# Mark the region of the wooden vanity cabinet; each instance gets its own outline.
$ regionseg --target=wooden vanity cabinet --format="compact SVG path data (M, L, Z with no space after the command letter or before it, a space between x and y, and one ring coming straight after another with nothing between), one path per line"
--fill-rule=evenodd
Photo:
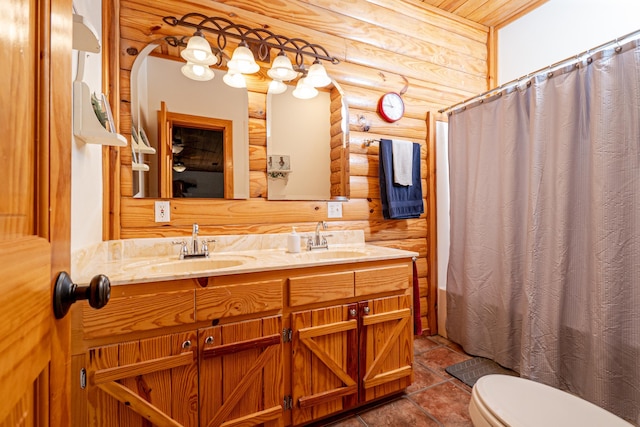
M295 304L303 300L296 296L299 289L306 285L308 295L314 295L323 300L350 292L361 297L367 296L367 288L374 295L378 293L393 293L397 295L355 301L350 303L299 311L291 313L291 332L292 424L302 425L348 409L401 391L412 383L413 377L413 349L412 300L408 285L407 265L395 265L386 267L351 271L338 275L332 274L290 278L291 301ZM336 286L335 279L340 283L340 293L327 293L322 291ZM345 279L348 272L351 280Z
M411 316L410 260L396 260L297 269L112 287L112 299L103 309L95 311L82 302L72 309L73 339L72 372L84 372L80 387L72 387L74 425L135 427L158 426L270 426L302 425L403 390L412 382L413 340Z

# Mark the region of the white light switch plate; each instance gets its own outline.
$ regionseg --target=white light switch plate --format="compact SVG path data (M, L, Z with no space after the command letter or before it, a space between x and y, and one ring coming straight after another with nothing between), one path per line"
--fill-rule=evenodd
M328 214L328 218L342 218L342 203L340 202L328 202L327 206Z
M155 222L170 222L170 201L155 201Z

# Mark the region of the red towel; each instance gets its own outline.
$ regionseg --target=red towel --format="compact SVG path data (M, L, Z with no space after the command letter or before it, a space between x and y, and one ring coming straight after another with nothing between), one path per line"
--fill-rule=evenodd
M415 260L413 262L413 293L414 327L414 334L418 335L422 334L422 327L420 311L420 295L418 277L417 268L417 264Z

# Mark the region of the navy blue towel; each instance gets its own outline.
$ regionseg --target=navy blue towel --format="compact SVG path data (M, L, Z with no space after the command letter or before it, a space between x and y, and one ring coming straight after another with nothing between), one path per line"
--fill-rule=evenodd
M416 143L413 144L413 169L412 176L413 184L409 186L403 186L395 184L393 179L392 158L392 140L382 139L380 143L379 152L379 169L380 189L383 213L384 219L399 219L418 218L424 211L421 185L420 156L420 145Z

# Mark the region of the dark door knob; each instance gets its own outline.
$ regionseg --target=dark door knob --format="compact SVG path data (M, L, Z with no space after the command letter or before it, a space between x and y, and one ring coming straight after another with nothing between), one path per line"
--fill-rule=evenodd
M100 274L93 277L89 285L84 287L74 284L68 274L64 271L59 273L54 290L53 301L54 314L57 319L62 319L66 314L72 304L79 300L88 300L91 307L98 309L104 307L110 299L110 282L107 276Z

